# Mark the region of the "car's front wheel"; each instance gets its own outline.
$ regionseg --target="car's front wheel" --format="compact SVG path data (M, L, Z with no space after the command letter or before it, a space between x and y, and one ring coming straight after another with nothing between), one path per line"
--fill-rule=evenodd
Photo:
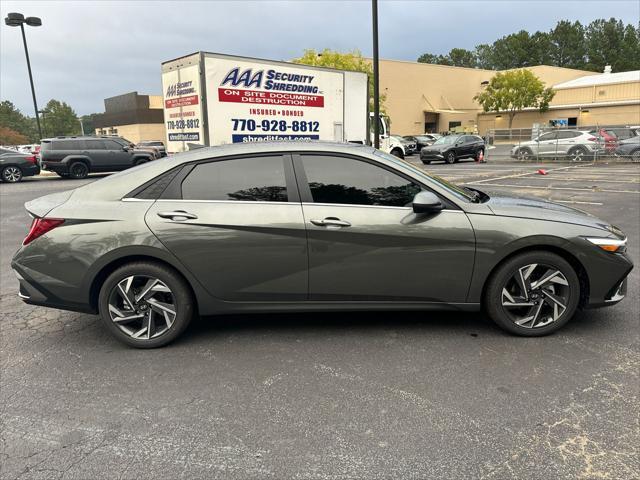
M185 280L174 270L164 265L148 262L133 262L120 267L108 276L101 288L99 299L99 310L101 318L109 331L119 340L131 346L139 348L153 348L168 344L180 335L187 327L194 313L194 300L190 289Z
M445 160L447 164L452 164L456 162L456 157L455 152L451 151L447 153L445 157Z
M485 293L484 305L487 312L494 322L507 331L522 336L541 336L554 332L566 324L574 314L579 304L580 292L580 282L575 270L567 261L558 255L547 251L531 251L514 256L499 267L489 280Z
M11 183L15 183L20 181L23 176L22 172L20 168L16 166L8 166L4 168L3 167L0 177L3 182Z

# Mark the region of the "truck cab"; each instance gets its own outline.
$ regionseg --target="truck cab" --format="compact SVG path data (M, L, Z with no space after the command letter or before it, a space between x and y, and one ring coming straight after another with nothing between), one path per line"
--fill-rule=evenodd
M402 144L394 138L390 136L389 119L386 115L379 115L379 124L380 150L387 152L399 158L404 158L406 153ZM370 111L370 136L371 144L374 145L374 130L373 126L374 118L374 113Z

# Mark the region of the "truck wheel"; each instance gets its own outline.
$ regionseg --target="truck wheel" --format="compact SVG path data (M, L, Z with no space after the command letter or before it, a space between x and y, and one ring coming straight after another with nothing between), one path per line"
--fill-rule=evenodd
M398 158L404 159L404 155L401 149L396 148L391 151L391 154Z
M75 179L83 179L87 177L89 172L89 167L84 162L80 161L74 161L69 167L69 177Z

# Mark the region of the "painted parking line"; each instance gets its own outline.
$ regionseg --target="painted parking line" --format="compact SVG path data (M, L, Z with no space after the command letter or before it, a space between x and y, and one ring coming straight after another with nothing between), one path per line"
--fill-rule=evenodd
M640 191L636 190L613 190L603 189L583 188L567 187L535 186L529 185L507 184L499 184L483 183L484 186L509 188L520 189L550 190L576 191L580 191L598 193L628 193L640 195ZM472 182L473 185L480 182Z
M584 178L564 177L560 175L553 176L549 176L531 177L526 180L556 181L559 182L595 182L610 183L633 184L640 184L640 180L609 180L598 178Z
M601 202L595 202L581 201L565 200L553 199L550 201L552 201L556 203L573 204L584 205L596 205L600 206L604 204Z
M498 177L485 179L472 182L469 183L473 184L485 184L488 182L506 179L524 177L538 174L537 170L532 172L520 173ZM559 167L558 168L546 170L547 173L559 171L563 170L579 168L579 166L575 166L571 166Z

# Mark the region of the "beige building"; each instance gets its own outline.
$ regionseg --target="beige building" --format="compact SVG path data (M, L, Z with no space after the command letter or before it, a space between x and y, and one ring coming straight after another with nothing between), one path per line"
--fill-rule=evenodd
M165 141L165 130L163 112L163 99L161 95L141 95L136 92L129 93L105 99L105 113L94 117L95 133L105 135L117 135L136 143L145 140L156 140Z
M483 135L490 129L503 129L508 127L508 117L499 113L485 114L473 98L494 75L497 71L390 60L380 60L380 90L386 97L386 111L390 118L392 132L403 135L429 132L442 132L455 130L476 131ZM546 127L552 120L559 120L561 124L577 126L588 125L640 125L640 72L601 73L541 65L527 68L548 86L552 86L557 91L549 111L542 114L536 111L525 111L515 116L513 128L532 128L534 122Z

